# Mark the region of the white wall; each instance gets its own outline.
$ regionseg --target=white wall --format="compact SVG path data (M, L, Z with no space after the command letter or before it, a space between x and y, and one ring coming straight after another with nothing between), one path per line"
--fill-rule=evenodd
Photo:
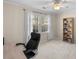
M3 16L4 18L3 23L4 21L3 26L3 35L5 38L5 44L10 43L16 42L20 42L24 41L22 40L24 37L24 13L22 9L22 8L9 4L4 3L4 8L3 6L4 10L3 10L4 12Z
M57 21L58 17L57 19L58 15L54 13L52 14L51 14L50 27L50 34L49 32L50 36L50 39L57 40L58 38L57 26L59 25L57 25L58 19Z

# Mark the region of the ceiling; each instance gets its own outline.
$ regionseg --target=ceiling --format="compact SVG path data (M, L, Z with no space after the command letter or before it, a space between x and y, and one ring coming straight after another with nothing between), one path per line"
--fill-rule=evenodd
M55 10L48 5L50 4L52 0L4 0L4 3L6 1L15 3L20 4L28 5L28 6L38 9L50 12L55 12ZM65 5L66 7L61 8L59 11L69 10L75 8L76 8L76 0L71 0L74 2L66 3ZM49 8L44 8L46 6Z

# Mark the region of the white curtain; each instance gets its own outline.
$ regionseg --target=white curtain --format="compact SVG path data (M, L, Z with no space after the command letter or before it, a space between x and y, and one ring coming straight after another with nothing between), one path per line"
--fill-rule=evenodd
M28 42L30 38L30 34L32 30L31 31L32 27L31 23L32 25L31 20L31 12L29 12L26 10L24 10L24 43L27 43Z

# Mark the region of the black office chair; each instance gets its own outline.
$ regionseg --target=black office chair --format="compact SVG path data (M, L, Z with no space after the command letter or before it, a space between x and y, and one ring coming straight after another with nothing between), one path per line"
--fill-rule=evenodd
M35 56L36 53L34 52L38 50L38 46L40 39L40 34L38 33L32 32L31 34L31 38L26 45L23 43L17 43L16 46L21 45L22 45L27 49L23 51L25 55L27 58L28 59L33 58L31 57Z

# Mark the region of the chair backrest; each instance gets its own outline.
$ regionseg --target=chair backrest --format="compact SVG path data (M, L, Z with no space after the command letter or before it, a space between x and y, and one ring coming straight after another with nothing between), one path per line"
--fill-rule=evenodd
M40 39L40 34L38 33L32 32L31 34L31 38L28 42L26 46L25 46L28 51L30 49L33 50L38 48L38 46Z

